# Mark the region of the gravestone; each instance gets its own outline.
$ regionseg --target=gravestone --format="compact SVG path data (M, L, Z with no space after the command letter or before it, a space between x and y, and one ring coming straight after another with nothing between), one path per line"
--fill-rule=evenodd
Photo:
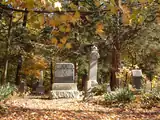
M38 80L37 80L33 82L32 85L32 93L35 94L36 94L36 90L39 84Z
M44 94L45 89L44 88L43 83L44 75L43 71L40 71L40 79L38 85L36 89L36 93L40 94Z
M75 71L74 64L70 63L57 63L55 66L54 81L52 82L54 82L52 86L52 91L50 93L50 97L53 98L77 98L79 97L79 93L77 89L77 83L74 83L75 79Z
M142 85L142 70L141 70L135 69L137 70L132 70L132 83L133 87L135 87L137 89L141 89Z
M24 93L26 89L26 85L24 81L21 81L19 87L19 91L20 93Z
M98 85L97 78L97 72L98 66L97 68L98 64L97 66L98 62L98 59L100 56L98 52L98 48L95 46L93 46L92 49L90 57L90 64L89 77L88 86L87 84L88 89L97 85Z

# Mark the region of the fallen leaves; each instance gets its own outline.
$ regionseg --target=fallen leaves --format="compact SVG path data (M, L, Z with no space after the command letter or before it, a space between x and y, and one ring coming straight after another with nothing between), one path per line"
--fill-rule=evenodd
M83 102L79 100L73 99L58 99L52 100L32 99L17 99L13 100L10 100L5 103L6 106L8 106L6 112L2 114L0 112L0 120L144 120L149 119L156 120L160 119L160 107L155 107L149 110L139 108L134 105L135 107L132 108L128 107L120 107L122 108L115 107L111 107L113 108L106 107L89 102Z

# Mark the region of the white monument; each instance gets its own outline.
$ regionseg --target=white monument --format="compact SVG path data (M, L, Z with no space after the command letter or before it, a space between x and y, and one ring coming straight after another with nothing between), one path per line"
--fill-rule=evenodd
M98 64L97 66L98 62L98 59L100 56L98 52L98 48L95 46L93 46L92 49L90 57L90 66L89 75L88 88L96 86L98 84L97 79L97 71L98 67L97 69Z

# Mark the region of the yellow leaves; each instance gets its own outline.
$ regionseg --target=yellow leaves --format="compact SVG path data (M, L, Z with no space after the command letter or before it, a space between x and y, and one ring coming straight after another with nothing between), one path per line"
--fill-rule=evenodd
M71 43L67 43L66 46L67 49L71 49L72 47Z
M68 6L74 10L77 10L78 7L74 4L72 3Z
M78 20L79 18L80 20L80 13L77 11L76 10L74 17L75 18Z
M60 42L63 44L65 44L67 40L67 37L62 37L64 38L60 39Z
M122 15L122 22L124 25L128 25L131 24L131 20L130 19L127 15L123 14Z
M52 38L51 40L52 44L57 45L58 41L56 38Z
M80 14L77 10L74 15L71 17L70 22L74 24L78 21L80 20Z
M100 0L94 0L94 2L97 8L98 7L100 6Z
M56 46L58 46L58 48L62 49L64 46L62 43L60 43Z
M71 43L67 43L68 36L65 36L59 39L59 40L56 38L55 37L51 39L51 42L55 45L60 49L67 47L65 48L69 49L72 48Z
M145 0L137 0L142 4L143 4L149 1Z
M105 32L103 31L104 27L102 23L98 22L96 25L96 34L101 35Z
M60 20L59 22L58 17L54 17L56 18L49 20L49 24L54 27L58 26L60 24Z
M44 57L37 55L32 55L26 58L22 67L22 72L26 75L38 77L40 76L40 70L42 70L46 68L47 68L48 65L47 62Z
M64 23L68 21L68 16L64 14L65 15L61 15L59 20L62 22L64 22Z
M70 32L71 30L70 24L67 24L66 27L66 32Z
M38 18L40 25L44 25L45 21L44 19L44 15L42 14L43 15L39 15Z
M121 5L120 7L123 13L122 16L122 23L125 25L131 25L131 13L129 8L125 5Z
M25 6L29 9L33 9L34 7L34 0L26 0L26 2Z

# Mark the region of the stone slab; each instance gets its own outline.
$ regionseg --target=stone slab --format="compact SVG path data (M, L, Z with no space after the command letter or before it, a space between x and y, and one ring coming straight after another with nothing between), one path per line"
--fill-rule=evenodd
M55 75L54 82L55 83L74 83L74 75L75 77L74 73L75 75L74 70L75 70L74 65L73 63L56 63L55 68L55 73L54 77Z
M52 86L52 90L77 90L77 83L54 83Z
M132 76L135 77L141 77L142 75L142 70L132 70Z
M75 90L52 90L50 93L50 99L54 99L63 98L79 98L79 91Z

